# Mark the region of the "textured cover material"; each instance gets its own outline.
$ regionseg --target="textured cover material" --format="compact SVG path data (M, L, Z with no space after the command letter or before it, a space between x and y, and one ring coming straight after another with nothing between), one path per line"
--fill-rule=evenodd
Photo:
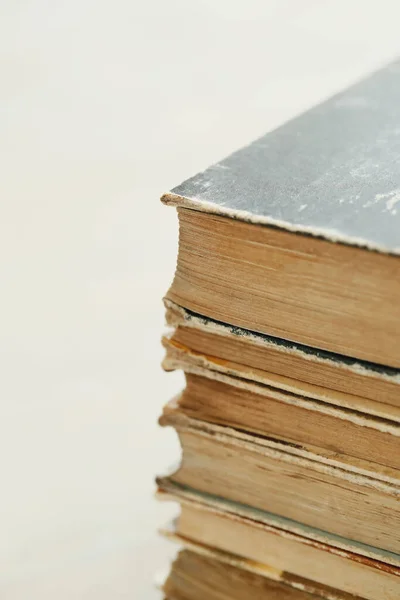
M257 140L183 183L161 198L164 202L261 224L270 225L393 254L400 254L400 61L396 61L348 89Z

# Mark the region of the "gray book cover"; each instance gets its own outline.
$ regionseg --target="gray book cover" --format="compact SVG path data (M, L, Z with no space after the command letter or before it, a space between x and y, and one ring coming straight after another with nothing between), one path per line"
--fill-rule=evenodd
M288 230L393 254L400 254L400 59L262 137L186 181L162 197L164 202L261 224L279 227Z

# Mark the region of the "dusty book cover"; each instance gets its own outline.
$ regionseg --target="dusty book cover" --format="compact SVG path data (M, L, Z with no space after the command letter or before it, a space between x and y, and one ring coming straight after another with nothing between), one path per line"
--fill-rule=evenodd
M400 61L396 61L365 79L260 138L176 187L162 198L165 203L271 226L394 254L400 254Z

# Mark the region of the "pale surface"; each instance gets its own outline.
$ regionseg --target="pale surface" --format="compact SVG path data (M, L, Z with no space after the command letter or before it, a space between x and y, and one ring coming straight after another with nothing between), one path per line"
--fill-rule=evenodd
M139 2L4 0L1 7L0 56L2 70L0 148L2 162L0 232L1 262L1 395L0 596L2 600L55 599L113 600L120 598L155 600L159 596L152 586L152 571L162 568L172 551L154 532L174 510L152 502L153 474L164 471L179 454L174 434L157 429L156 420L162 404L180 387L181 376L163 374L160 368L163 313L161 298L173 276L178 231L174 211L161 206L156 198L166 190L341 87L400 52L398 2L316 1L157 1Z

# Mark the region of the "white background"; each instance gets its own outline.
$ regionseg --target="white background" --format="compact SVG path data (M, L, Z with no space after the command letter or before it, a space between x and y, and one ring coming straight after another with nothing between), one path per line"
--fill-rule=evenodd
M157 429L156 421L163 404L181 387L182 375L161 372L162 296L172 279L178 242L175 212L160 205L159 195L177 183L400 53L399 1L316 0L240 1L228 0L113 0L1 0L0 5L0 159L0 299L0 596L1 600L139 599L154 600L160 596L153 588L153 573L163 567L174 550L154 532L176 509L153 502L154 478L180 456L174 432Z

